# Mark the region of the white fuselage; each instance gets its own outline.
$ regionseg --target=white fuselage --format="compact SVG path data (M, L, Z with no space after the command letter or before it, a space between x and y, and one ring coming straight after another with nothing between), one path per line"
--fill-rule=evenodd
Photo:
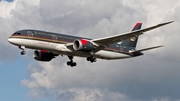
M62 44L50 42L35 40L28 39L16 38L9 38L8 41L13 44L19 46L24 46L26 48L40 50L47 50L57 54L65 55L70 56L72 56L87 57L91 55L87 52L79 51L75 51L75 50L73 51L67 48L66 44ZM101 50L97 52L94 55L94 57L98 58L111 60L112 59L120 59L133 57L130 55L128 55L116 52L103 50Z

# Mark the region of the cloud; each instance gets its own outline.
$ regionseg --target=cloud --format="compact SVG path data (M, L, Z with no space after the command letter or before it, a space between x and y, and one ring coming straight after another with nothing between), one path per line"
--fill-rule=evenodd
M157 0L152 2L148 0L134 1L136 0L113 0L109 1L95 0L88 1L78 0L50 0L52 1L44 0L15 0L11 3L5 2L0 2L1 9L0 12L0 27L1 37L0 44L1 45L0 52L0 58L3 60L9 60L18 57L19 50L7 42L8 37L17 30L31 28L62 33L67 33L73 35L77 35L87 37L96 38L108 36L129 31L137 21L143 22L143 27L145 27L162 22L173 20L175 21L173 24L148 32L141 36L138 43L138 48L148 47L154 45L165 44L164 48L154 50L147 52L146 51L144 56L131 59L110 61L104 60L100 60L96 63L91 64L82 58L75 58L75 60L78 64L78 66L74 68L70 68L66 66L66 62L68 59L66 56L57 58L48 63L33 61L30 62L26 72L29 77L21 81L21 84L30 89L29 95L36 98L41 98L52 97L59 101L65 100L66 101L87 101L91 100L98 101L120 100L131 101L141 100L156 101L167 101L178 100L180 92L179 85L180 84L179 63L180 58L179 51L179 21L180 23L179 15L180 3L178 0L170 1ZM32 51L28 52L27 58L32 58ZM7 49L9 54L3 54L7 52Z
M1 33L0 38L1 36L0 45L1 45L0 50L0 59L3 60L12 60L17 58L19 54L13 54L15 53L19 53L19 50L13 46L7 41L10 35L11 35L16 31L22 29L29 28L33 28L34 25L36 25L35 22L38 22L36 17L34 17L35 12L33 12L33 7L34 9L34 10L38 8L38 0L30 0L32 1L24 0L14 0L13 2L1 1L0 4L1 8L0 13L0 33ZM29 10L30 9L32 10Z

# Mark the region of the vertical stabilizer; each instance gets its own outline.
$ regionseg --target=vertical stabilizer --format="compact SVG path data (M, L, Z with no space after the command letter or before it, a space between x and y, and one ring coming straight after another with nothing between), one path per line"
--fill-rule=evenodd
M133 36L130 38L122 41L121 46L123 46L135 48L137 44L138 38L140 36ZM131 31L133 31L141 29L142 23L140 22L136 23L135 25Z

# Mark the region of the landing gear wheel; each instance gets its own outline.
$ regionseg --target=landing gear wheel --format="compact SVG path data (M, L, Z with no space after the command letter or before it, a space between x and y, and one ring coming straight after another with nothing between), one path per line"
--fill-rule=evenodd
M94 62L98 61L96 60L98 59L94 58Z
M27 52L23 51L22 50L21 55L25 55L26 53Z
M92 63L97 61L97 59L93 57L87 57L87 61L90 61Z
M71 61L68 61L67 64L68 66L71 65Z
M68 60L67 65L73 67L77 65L76 62L69 61Z
M76 66L77 65L75 61L74 63L73 61L72 66Z
M87 57L87 61L90 61L92 59L89 57Z
M25 46L19 46L19 50L20 48L22 50L21 55L25 55L27 53L23 50L25 50Z
M93 59L89 61L92 63L95 61Z

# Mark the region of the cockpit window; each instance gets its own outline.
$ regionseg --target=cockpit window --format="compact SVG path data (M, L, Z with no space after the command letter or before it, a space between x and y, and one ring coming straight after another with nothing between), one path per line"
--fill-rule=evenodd
M17 33L17 32L12 35L21 35L21 33Z

